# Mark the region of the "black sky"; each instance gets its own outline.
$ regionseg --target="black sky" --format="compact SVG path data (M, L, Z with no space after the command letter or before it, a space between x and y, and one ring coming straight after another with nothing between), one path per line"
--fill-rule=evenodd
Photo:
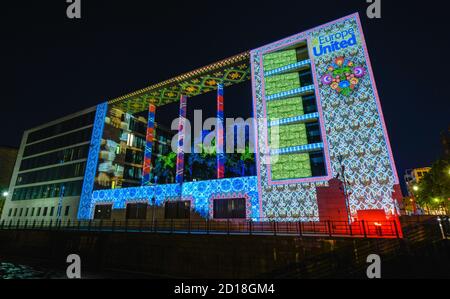
M2 18L2 105L2 144L18 146L24 130L149 85L247 50L255 48L355 12L360 13L394 153L400 177L407 168L429 165L440 153L439 132L449 127L450 111L450 64L449 17L443 1L404 1L382 0L382 20L370 20L365 16L366 0L294 1L196 1L122 1L82 0L82 20L70 20L65 17L66 0L35 1L14 1L14 5L1 4L6 17ZM227 103L226 110L236 115L248 113L235 97Z

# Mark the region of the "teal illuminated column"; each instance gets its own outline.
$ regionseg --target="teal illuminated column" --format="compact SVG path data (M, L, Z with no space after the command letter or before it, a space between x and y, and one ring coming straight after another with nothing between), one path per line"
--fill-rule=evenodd
M184 177L184 145L185 129L187 109L187 96L181 94L180 103L179 123L178 130L178 137L177 152L176 175L176 183L180 184L183 183Z
M142 184L144 186L150 185L151 172L152 166L152 152L154 140L154 131L155 115L156 109L155 105L151 104L149 106L148 123L146 135L146 145L145 149L143 169Z
M217 107L217 126L216 130L217 134L216 141L217 168L217 178L222 180L225 176L225 165L224 142L224 88L223 84L218 84Z

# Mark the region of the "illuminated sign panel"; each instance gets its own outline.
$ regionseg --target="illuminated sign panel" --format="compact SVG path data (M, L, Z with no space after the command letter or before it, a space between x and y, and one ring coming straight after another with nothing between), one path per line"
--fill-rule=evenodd
M328 181L334 177L342 176L342 168L347 181L348 200L352 216L356 216L357 211L384 209L388 215L395 214L396 208L393 193L398 180L379 100L358 16L356 14L252 51L251 55L254 93L254 108L256 116L265 123L258 127L258 177L261 214L270 218L293 218L318 219L318 210L316 188L328 186ZM274 125L278 126L279 142L274 147L272 132ZM313 101L318 108L308 112ZM312 74L312 82L308 81L308 71Z

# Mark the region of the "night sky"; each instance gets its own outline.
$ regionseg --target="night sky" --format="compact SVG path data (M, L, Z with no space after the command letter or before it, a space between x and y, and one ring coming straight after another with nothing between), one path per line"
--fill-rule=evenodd
M15 1L15 8L2 3L2 9L8 17L2 19L2 104L2 144L18 147L24 130L136 90L219 60L269 43L355 12L360 12L365 35L400 177L405 169L428 165L438 158L441 149L438 135L450 125L450 99L448 91L450 87L450 44L449 37L450 19L442 1L402 1L382 0L382 20L367 19L365 12L368 5L365 0L295 1L150 1L116 1L82 0L82 20L68 20L65 15L66 5L65 0L46 0L42 1ZM249 85L226 91L226 115L248 117L251 113L251 93ZM195 98L197 108L203 106L198 101L211 101L210 108L215 106L214 94Z

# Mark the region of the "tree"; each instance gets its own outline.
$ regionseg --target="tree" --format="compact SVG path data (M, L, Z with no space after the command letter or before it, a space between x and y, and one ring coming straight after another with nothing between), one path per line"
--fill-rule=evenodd
M426 207L429 209L437 209L444 208L448 211L449 202L450 196L450 162L447 160L437 160L432 167L431 171L424 176L422 180L418 186L417 197L417 201L422 207Z

